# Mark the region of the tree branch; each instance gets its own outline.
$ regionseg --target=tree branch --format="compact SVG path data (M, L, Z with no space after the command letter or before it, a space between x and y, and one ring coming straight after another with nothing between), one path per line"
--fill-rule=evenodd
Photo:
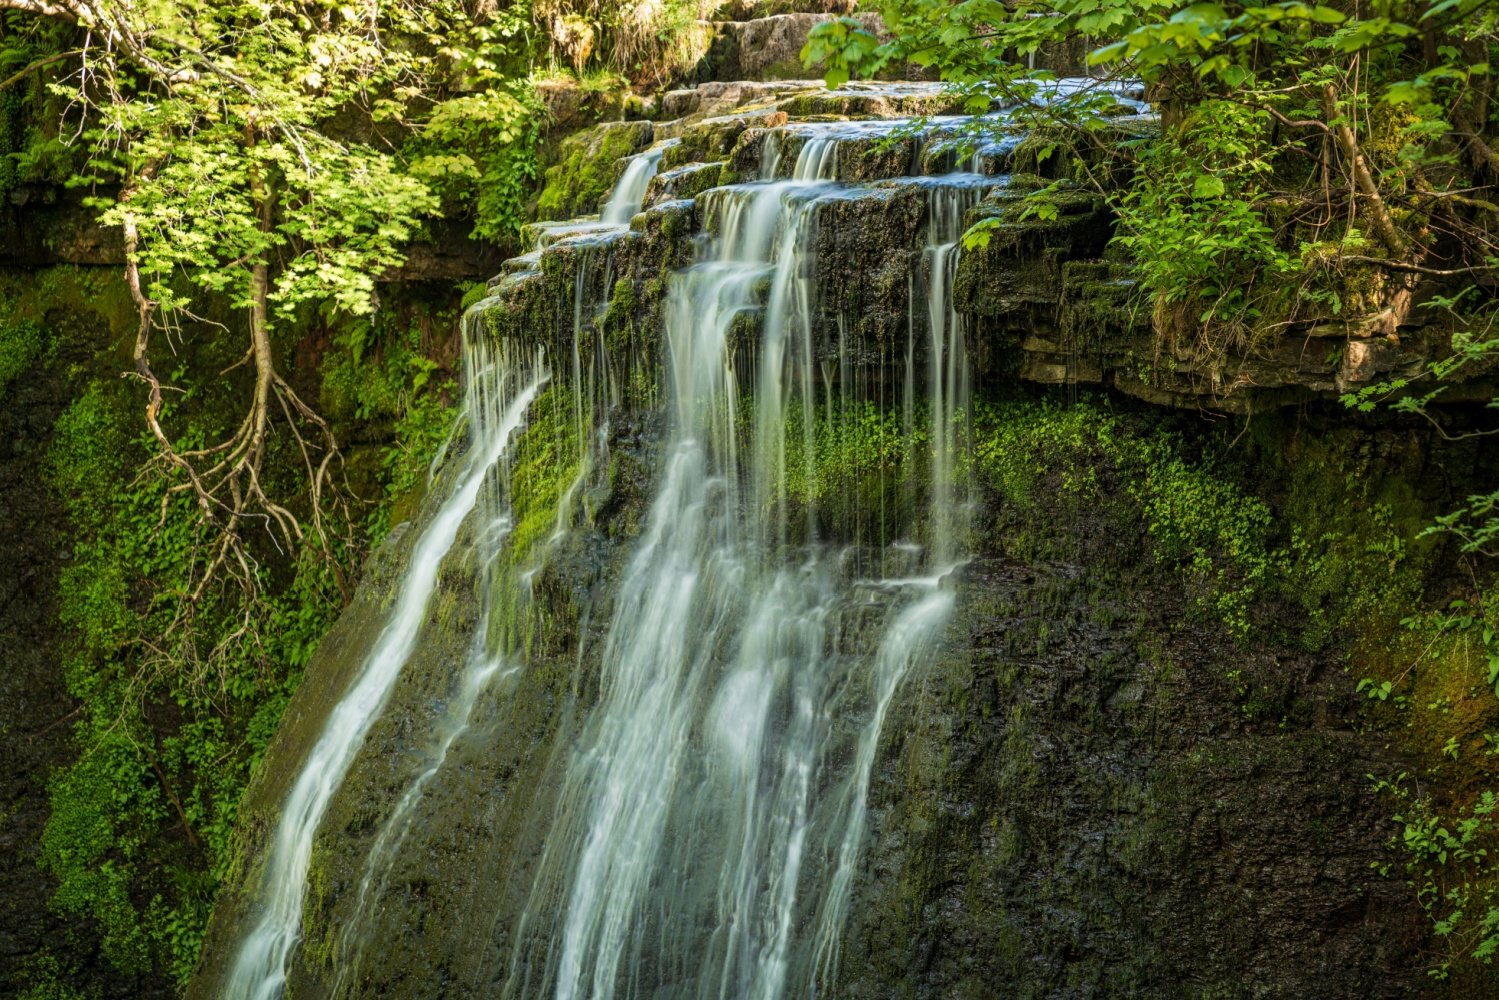
M1455 276L1473 274L1493 273L1494 269L1487 267L1474 267L1451 269L1437 269L1403 261L1365 256L1346 255L1336 258L1340 261L1352 263L1369 264L1393 271L1431 276Z
M4 90L19 82L32 73L48 65L83 54L84 50L74 49L49 56L34 62L0 82L0 90ZM4 0L0 0L2 6Z
M1339 111L1337 91L1331 83L1323 87L1322 98L1324 111L1331 125L1329 127L1344 157L1348 162L1360 193L1367 202L1374 233L1396 256L1405 256L1408 248L1391 217L1360 149L1356 136Z

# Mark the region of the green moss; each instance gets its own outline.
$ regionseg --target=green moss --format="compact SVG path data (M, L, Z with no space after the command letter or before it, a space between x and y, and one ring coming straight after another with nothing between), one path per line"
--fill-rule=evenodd
M16 982L21 989L15 1000L96 1000L101 995L97 987L81 988L72 984L84 981L87 977L81 970L66 968L52 953L43 953L26 957L21 963Z
M41 324L33 320L27 320L12 325L0 326L0 399L4 394L10 383L28 370L43 354L50 347L49 338Z
M979 407L975 421L976 454L979 470L1009 504L1024 505L1045 501L1066 510L1115 508L1122 523L1142 525L1157 561L1177 568L1200 610L1222 621L1236 638L1247 639L1253 627L1250 607L1273 583L1286 556L1275 548L1270 506L1244 491L1212 457L1191 457L1183 437L1163 427L1142 434L1095 404L1021 403Z
M573 386L555 383L540 394L532 406L528 427L516 446L516 453L511 472L511 501L515 524L510 537L510 546L518 566L527 564L538 544L546 540L556 528L561 499L577 478L585 462L580 438L579 417L587 424L590 415L574 411Z
M618 178L623 168L618 161L644 149L651 140L653 129L649 122L623 122L600 125L568 137L561 143L558 162L545 171L545 183L537 202L537 217L545 219L565 219L595 212Z
M126 338L134 333L138 317L126 287L117 270L63 265L39 270L0 270L0 373L20 364L29 364L64 339L81 341L93 350L111 353L125 361ZM11 344L13 331L18 331L30 346Z
M96 921L105 959L124 972L159 971L183 981L194 966L216 887L229 864L231 836L240 794L309 655L339 607L330 566L310 549L292 565L289 580L246 607L231 587L207 592L184 620L176 596L188 587L200 534L195 508L181 496L163 503L164 481L138 473L152 447L136 426L133 401L117 379L92 384L59 419L50 458L50 476L74 528L74 561L61 573L58 615L70 636L62 671L85 712L75 731L79 760L55 773L49 787L53 812L42 837L40 861L58 880L51 906Z
M804 511L812 508L823 533L878 544L894 541L903 529L923 522L928 469L926 453L927 419L924 412L913 414L909 431L899 410L882 409L872 402L843 401L835 414L819 409L813 413L810 434L805 425L807 410L793 403L786 412L785 455L778 493L784 497L790 525L804 523ZM745 401L739 427L754 428L754 402ZM754 444L748 438L740 444L744 454L750 454Z
M68 524L72 557L59 576L60 670L82 710L74 731L77 760L55 772L49 787L53 813L40 843L39 861L57 880L52 907L92 922L104 960L126 972L184 980L194 966L213 899L232 862L231 843L241 796L312 653L343 604L340 585L359 552L336 541L333 561L313 550L253 549L260 590L252 601L234 585L211 588L189 605L181 600L204 548L197 512L148 461L155 448L140 420L138 386L118 377L134 330L134 311L117 271L56 268L24 277L0 273L0 325L28 324L48 339L43 357L70 360L78 394L56 423L45 472ZM332 326L322 400L346 451L345 479L386 494L384 526L424 487L427 464L451 423L454 387L428 353L441 348L431 331L455 323L456 314L416 304L409 311L398 289L376 324ZM190 391L172 396L166 424L182 448L218 439L240 418L236 391ZM180 341L174 383L191 388L195 371L218 372L237 359L234 340L190 331ZM277 440L267 455L266 481L298 511L305 511L300 456L289 442ZM286 348L306 330L282 330Z

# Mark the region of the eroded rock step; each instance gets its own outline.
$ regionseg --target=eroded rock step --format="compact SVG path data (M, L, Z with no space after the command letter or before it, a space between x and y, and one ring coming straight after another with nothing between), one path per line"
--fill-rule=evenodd
M988 216L1002 219L987 245L962 252L954 285L955 305L969 318L976 375L1050 383L1100 383L1160 404L1248 411L1335 395L1347 387L1350 358L1379 376L1413 373L1435 356L1440 345L1420 329L1404 332L1399 343L1381 341L1336 351L1348 332L1332 318L1298 326L1212 366L1198 359L1159 357L1148 309L1139 307L1130 267L1105 255L1114 224L1100 197L1078 189L1054 199L1056 218L1022 217L1019 202L1052 179L1053 161L1037 165L1018 136L958 151L954 142L966 120L941 85L925 82L852 83L831 91L812 81L707 83L666 95L660 110L675 112L666 121L610 123L569 138L548 190L577 214L597 209L632 158L650 149L659 156L642 208L629 227L601 225L596 216L533 227L534 251L511 262L490 287L501 296L490 322L497 335L564 344L574 335L572 302L584 287L603 301L619 297L606 322L627 323L638 337L659 329L665 274L694 260L694 240L714 225L708 192L769 177L786 179L808 142L831 144L836 182L817 196L815 250L809 261L819 293L815 319L819 354L872 357L906 340L933 185L972 183L980 177L987 191L966 209L965 226ZM1155 126L1138 91L1122 91L1108 130L1119 139L1137 138ZM592 187L575 185L580 163L591 163L597 175ZM1091 86L1093 81L1070 80L1060 87Z

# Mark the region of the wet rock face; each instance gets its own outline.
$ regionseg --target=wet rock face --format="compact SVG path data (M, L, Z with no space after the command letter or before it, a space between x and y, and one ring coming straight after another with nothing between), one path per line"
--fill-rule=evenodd
M849 1000L891 997L1241 997L1396 998L1421 994L1419 910L1402 885L1370 871L1392 829L1363 776L1395 767L1377 734L1358 734L1337 655L1311 655L1263 641L1244 648L1192 612L1179 575L1151 555L1143 527L1119 511L1052 504L1044 490L1023 510L984 494L976 556L961 572L959 609L940 653L909 676L893 705L869 793L870 823L830 995ZM369 896L361 896L367 855L386 815L430 758L432 738L455 688L477 605L477 568L457 557L444 567L424 638L336 798L316 842L304 940L292 967L290 997L496 997L519 980L508 947L543 868L564 758L598 693L598 663L616 583L650 500L661 438L660 418L621 413L611 431L612 471L592 528L570 537L531 582L526 667L498 681L420 802L404 846ZM354 607L325 645L244 810L251 830L265 830L325 707L373 634L418 523L392 539L364 584ZM1237 690L1274 684L1284 712L1271 720L1248 718ZM231 953L223 940L208 955Z
M1405 887L1369 871L1393 828L1366 788L1365 773L1395 766L1377 737L1356 733L1347 719L1340 666L1286 650L1240 651L1205 626L1186 626L1181 593L1135 556L1117 552L1110 562L1027 564L1004 556L1002 531L990 553L967 567L951 650L904 694L870 793L872 836L844 946L839 997L1244 997L1393 998L1421 995L1418 910ZM1306 700L1305 716L1284 726L1247 723L1233 695L1230 670L1252 677L1296 677L1294 698ZM1069 521L1060 530L1083 539L1102 525Z

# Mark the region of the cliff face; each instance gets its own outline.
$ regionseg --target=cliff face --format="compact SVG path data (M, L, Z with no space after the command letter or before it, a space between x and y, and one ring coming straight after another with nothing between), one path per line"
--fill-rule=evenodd
M1035 482L1024 503L988 486L972 559L956 578L960 604L937 657L914 670L894 701L869 791L869 831L829 996L992 996L997 982L1014 996L1178 997L1185 987L1209 997L1401 997L1425 994L1425 927L1408 888L1376 873L1394 829L1366 777L1402 766L1380 732L1366 730L1344 666L1346 637L1306 651L1306 610L1276 595L1253 603L1251 632L1237 639L1199 606L1204 587L1158 553L1140 511L1102 455L1062 453L1035 466ZM566 758L599 694L599 658L619 579L647 507L657 437L650 421L622 420L612 437L618 464L597 504L593 529L573 533L534 577L510 628L527 639L524 668L494 688L419 800L399 851L367 895L368 859L388 816L431 761L432 741L460 684L482 590L471 559L451 558L415 655L337 795L316 841L304 942L292 961L290 996L493 996L516 983L511 947L546 855ZM245 806L245 858L262 857L286 788L398 588L403 540L394 541L367 580L359 599L323 647ZM225 894L200 983L233 954L249 894ZM1154 416L1132 416L1125 426L1146 441L1178 433ZM1103 476L1096 502L1077 503L1066 481L1093 473ZM1044 404L1012 403L1018 423Z
M1200 370L1145 355L1149 328L1124 308L1128 269L1101 259L1110 223L1099 204L1082 197L1053 222L1003 222L985 250L960 254L951 302L966 317L974 378L975 517L954 582L959 602L938 654L913 670L891 703L868 789L868 830L827 990L829 996L1206 997L1395 997L1421 994L1426 929L1409 889L1375 873L1394 830L1367 777L1401 767L1384 734L1369 731L1345 668L1352 639L1338 583L1305 584L1324 555L1292 539L1345 537L1356 525L1314 502L1361 480L1393 489L1402 525L1421 521L1440 499L1420 481L1432 442L1417 430L1358 427L1324 404L1351 378L1347 357L1320 355L1263 347ZM556 399L532 413L506 477L520 527L508 560L525 584L497 597L470 525L445 563L416 648L335 795L314 841L301 940L289 967L289 996L526 996L544 971L517 958L529 900L547 881L565 771L600 700L604 649L626 567L659 486L669 389L663 330L674 271L690 265L718 225L714 188L753 179L777 155L789 163L831 123L864 116L836 140L838 192L815 200L802 233L809 345L827 390L880 396L861 422L899 421L899 374L931 361L912 325L931 266L921 248L936 211L931 178L947 171L939 135L898 133L866 124L945 110L936 89L914 85L821 90L704 87L667 98L689 118L603 127L568 141L543 200L588 209L654 143L659 168L630 226L539 225L535 251L507 263L475 318L475 336L554 359L557 393L613 392L601 467L568 527L541 546L575 470L563 456L574 410ZM256 906L257 881L286 790L397 596L404 550L426 522L420 517L378 557L354 605L321 649L243 808L241 866L220 904L194 995L211 996ZM822 473L850 481L818 501L822 538L865 545L875 499L901 505L906 472L853 446ZM480 698L471 723L433 765L433 745L463 679L475 630L499 639L518 664ZM1178 408L1262 413L1292 402L1308 404L1287 418L1257 417L1255 448L1225 459L1234 432L1171 413ZM1441 331L1410 329L1392 349L1375 348L1376 371L1402 371L1441 350ZM732 349L752 358L770 295L764 288L731 326ZM1024 383L1103 384L1120 392L1068 406ZM964 218L1001 214L1024 180L977 197ZM399 811L401 846L375 869L369 861ZM978 166L1002 174L1013 150L989 149ZM1450 454L1471 475L1490 475L1472 450ZM641 958L638 975L665 979L664 957ZM1149 128L1147 119L1121 114L1121 129ZM833 423L857 443L863 425ZM695 989L685 976L661 994Z
M1013 203L1049 178L1023 174L1024 150L995 146L962 167L1012 177L961 206L961 222L1001 218L987 246L958 254L950 302L966 320L976 408L973 524L953 583L958 604L938 653L910 674L892 701L868 789L868 826L826 995L842 997L1399 997L1425 992L1426 923L1405 886L1374 874L1395 831L1366 778L1406 766L1368 719L1345 666L1356 639L1331 586L1301 601L1289 562L1244 563L1242 531L1267 551L1362 527L1306 500L1309 480L1329 496L1364 481L1401 495L1400 526L1423 524L1451 488L1430 483L1434 464L1459 483L1493 476L1492 459L1410 429L1349 421L1331 403L1344 390L1420 369L1447 350L1445 329L1411 325L1394 338L1359 338L1328 316L1309 317L1211 359L1164 349L1137 306L1129 263L1106 255L1112 221L1097 199L1077 193L1054 220L1018 220ZM503 263L442 232L399 277L447 280L497 275L477 324L492 343L546 351L558 387L518 441L506 484L521 528L504 554L525 583L498 595L470 523L443 566L415 650L336 793L315 840L300 943L289 966L288 996L527 997L530 983L514 956L529 899L544 880L565 769L601 696L601 663L620 583L660 482L669 382L662 334L673 272L692 264L718 225L711 190L753 180L777 156L789 164L828 126L836 126L838 196L819 199L808 215L803 277L812 357L828 395L856 390L879 401L834 429L859 442L860 420L900 425L902 372L929 364L928 346L912 335L932 266L923 246L935 215L932 180L960 166L934 131L899 132L890 122L955 110L931 85L853 86L834 93L786 78L814 15L776 8L712 27L698 85L661 95L653 121L608 122L559 142L539 205L555 218L598 210L635 156L660 152L641 210L627 227L537 226L534 252ZM50 891L28 860L46 813L37 786L66 759L68 701L54 668L55 612L46 588L66 550L34 471L63 393L57 372L7 390L3 509L19 589L0 593L11 672L2 691L12 769L4 878L13 902L0 952L15 964L61 932L37 904ZM391 614L411 551L462 456L459 445L422 511L369 560L357 597L322 643L241 808L238 852L190 992L211 998L257 910L258 881L290 786ZM821 508L822 538L851 546L927 485L856 443L823 473L864 477ZM0 265L119 264L120 246L65 202L16 206ZM604 464L576 499L575 524L547 540L575 471L559 450L574 431L563 394L610 385ZM479 631L524 662L486 690L464 732L433 761ZM1251 524L1184 525L1186 508L1217 509L1228 496L1260 504ZM769 296L762 288L733 330L739 359L753 358ZM398 848L370 879L372 851L420 781ZM1255 447L1223 460L1246 423L1212 426L1197 414L1254 416ZM1147 133L1152 122L1123 94L1116 121L1121 138ZM155 995L161 985L100 975L106 995ZM1390 562L1372 570L1415 580L1430 566ZM1140 490L1158 479L1187 490L1177 503ZM597 347L606 358L598 375L570 363ZM68 960L96 970L104 964L82 945ZM1492 387L1474 382L1448 398L1486 398ZM1077 421L1114 436L1079 435ZM1149 461L1119 442L1144 442ZM990 459L1010 447L1019 465Z

